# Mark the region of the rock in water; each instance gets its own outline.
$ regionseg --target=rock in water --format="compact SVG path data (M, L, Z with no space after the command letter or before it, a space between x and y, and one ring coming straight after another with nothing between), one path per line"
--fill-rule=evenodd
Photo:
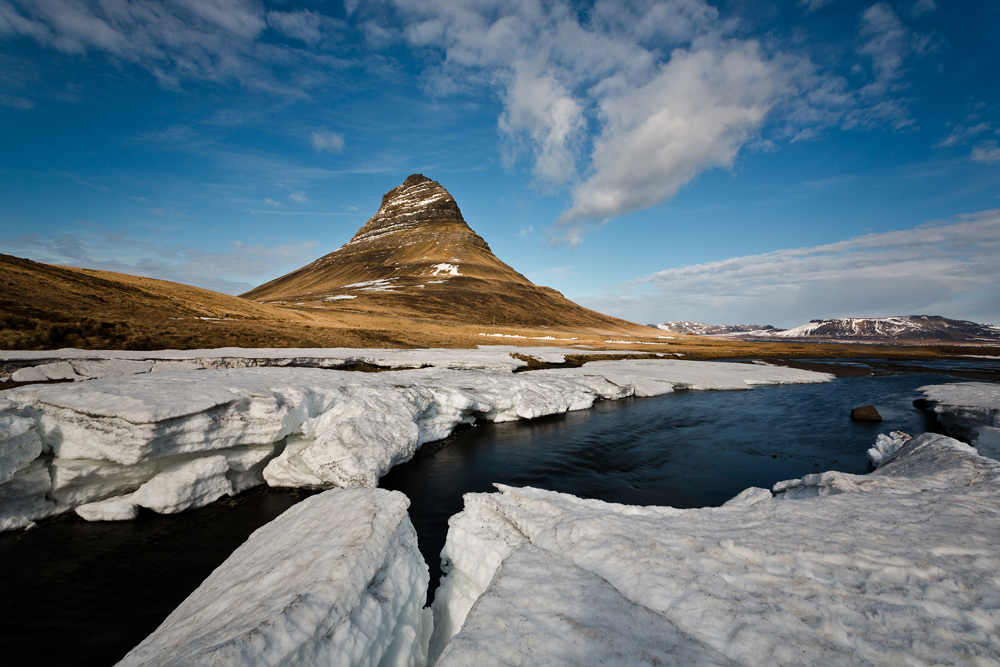
M873 405L852 408L850 415L852 420L861 421L868 421L879 422L883 420L881 416Z
M242 296L264 303L295 303L312 307L484 324L540 326L562 325L592 327L604 330L638 329L638 325L597 313L575 304L551 288L537 286L495 256L486 241L468 226L453 196L437 182L416 173L384 195L379 211L342 247L304 267L246 293Z
M203 582L151 635L125 656L119 665L212 665L216 667L243 665L267 666L274 665L423 665L431 628L430 612L424 608L429 578L428 569L417 548L416 533L406 513L409 502L400 492L355 487L329 491L302 501L257 531Z

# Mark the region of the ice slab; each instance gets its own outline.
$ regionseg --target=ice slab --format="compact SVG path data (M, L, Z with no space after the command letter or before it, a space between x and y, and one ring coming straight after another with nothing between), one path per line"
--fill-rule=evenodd
M550 371L564 374L613 373L641 377L654 383L667 384L677 389L700 390L742 390L765 385L820 383L833 381L834 375L784 367L741 363L693 361L670 359L633 359L616 361L590 361L579 368Z
M256 665L421 665L425 662L431 615L423 609L429 577L427 568L417 548L416 535L406 513L409 502L401 492L355 488L330 490L297 504L258 530L203 582L151 635L125 656L119 665Z
M1000 460L1000 383L961 382L957 383L925 386L919 389L940 423L949 434L969 442L979 450L982 455Z
M872 665L919 664L990 664L1000 655L1000 551L996 548L1000 527L1000 463L977 455L973 449L944 435L924 434L907 442L875 472L841 485L836 492L797 500L771 499L755 492L755 502L688 510L618 505L535 489L498 486L499 494L466 494L464 511L452 518L442 560L446 575L434 601L435 629L431 650L436 656L457 629L452 645L465 645L463 621L470 620L473 637L490 626L473 602L497 582L512 591L532 581L537 565L522 580L514 566L501 570L499 565L529 543L605 580L630 602L660 615L680 633L743 665L804 664ZM538 641L562 641L547 631L561 628L556 617L544 623L522 624L506 636L509 645L529 646ZM574 618L580 597L548 614ZM594 653L606 650L601 641L594 641ZM488 598L482 607L503 609ZM546 594L536 604L551 604Z
M75 508L75 512L82 518L88 521L118 521L135 519L138 514L138 507L132 500L131 494L113 497L98 502L81 505Z
M69 509L54 502L47 495L51 487L51 480L49 470L43 459L35 459L26 467L18 471L7 481L0 485L0 531L13 530L27 526L35 520Z
M170 466L160 472L148 482L139 487L132 495L131 502L136 505L148 508L160 513L175 513L209 504L225 495L234 495L233 488L226 476L229 466L224 456L216 455L192 460Z

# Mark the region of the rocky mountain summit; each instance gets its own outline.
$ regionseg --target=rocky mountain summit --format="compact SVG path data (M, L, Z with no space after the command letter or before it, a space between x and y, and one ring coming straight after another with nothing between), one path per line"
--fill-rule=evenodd
M277 306L379 314L490 325L571 326L619 331L648 329L580 307L549 287L537 286L495 256L486 241L468 226L453 196L437 182L416 173L384 195L379 209L344 246L312 263L244 294L245 298Z

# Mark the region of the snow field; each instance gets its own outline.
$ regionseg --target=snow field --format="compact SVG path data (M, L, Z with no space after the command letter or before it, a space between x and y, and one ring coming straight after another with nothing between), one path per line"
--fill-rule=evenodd
M435 631L429 652L443 664L634 664L672 645L675 664L841 664L845 665L992 664L1000 654L1000 552L996 547L1000 515L1000 464L945 436L926 434L911 439L873 474L843 478L824 492L795 500L786 490L811 485L807 482L778 484L774 500L765 489L748 490L723 507L685 510L617 505L529 488L498 487L499 494L467 494L465 510L452 518L443 555L448 568L434 603Z
M429 578L428 569L417 549L416 534L406 512L410 502L399 492L355 487L324 492L297 504L258 530L203 582L151 635L125 656L119 665L274 665L333 666L424 665L430 631L430 615L423 609Z

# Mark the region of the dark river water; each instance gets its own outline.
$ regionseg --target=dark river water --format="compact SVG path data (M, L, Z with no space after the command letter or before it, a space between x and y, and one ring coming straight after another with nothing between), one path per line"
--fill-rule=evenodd
M492 484L529 485L618 503L686 507L718 506L749 486L770 488L775 482L829 469L862 474L867 470L866 451L878 434L900 429L913 434L937 428L931 419L912 405L919 386L962 380L940 373L948 367L939 364L934 373L906 373L877 377L844 377L827 384L760 387L745 392L680 392L659 397L599 403L591 410L529 421L476 425L453 434L440 449L392 469L379 485L404 492L411 500L410 515L418 533L422 552L432 571L432 591L440 574L438 555L444 543L448 517L462 510L463 493L493 491ZM260 488L194 511L165 517L146 511L134 522L86 523L71 514L45 521L32 531L0 534L0 633L5 665L112 665L153 630L216 567L256 529L311 493ZM850 421L850 409L873 403L885 420L875 424Z

